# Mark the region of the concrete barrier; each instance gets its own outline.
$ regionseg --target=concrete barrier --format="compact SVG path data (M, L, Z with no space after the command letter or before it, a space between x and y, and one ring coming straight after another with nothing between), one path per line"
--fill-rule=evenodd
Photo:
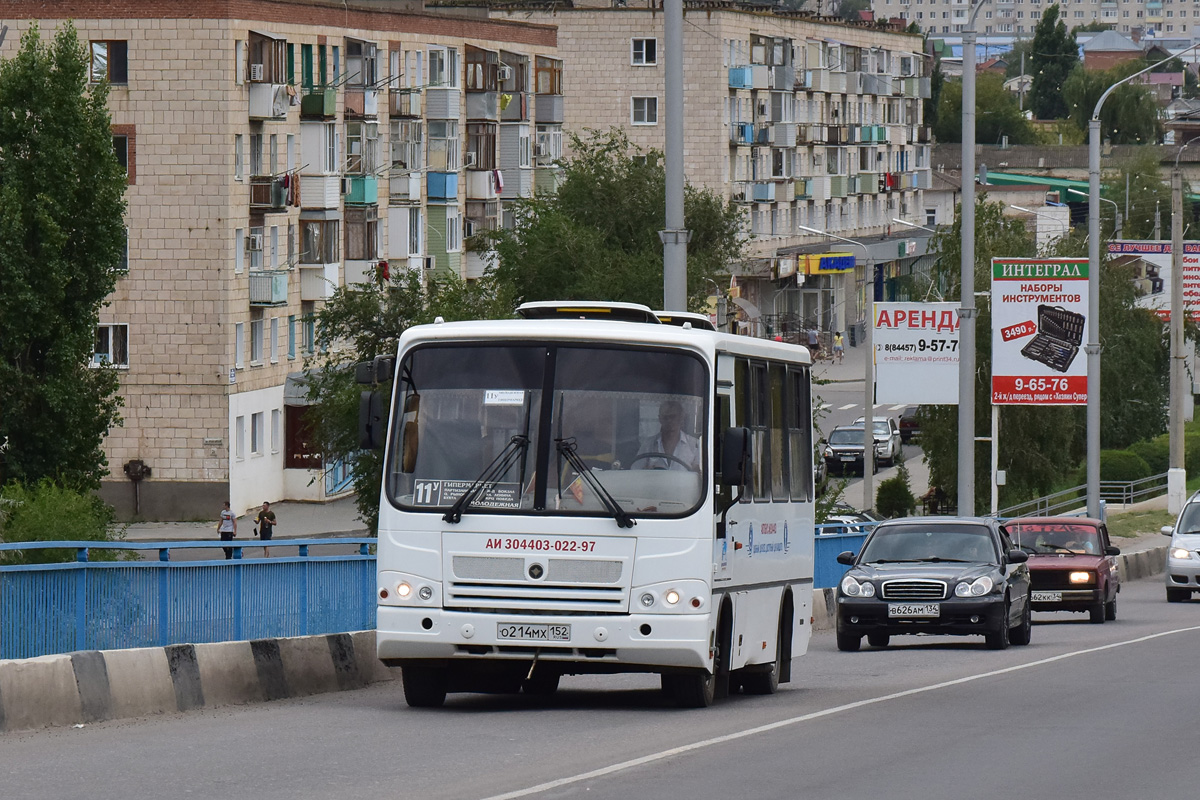
M376 659L374 631L279 639L178 645L111 651L90 651L20 660L0 660L0 732L97 722L108 720L256 702L360 688L374 682L394 679L394 673Z

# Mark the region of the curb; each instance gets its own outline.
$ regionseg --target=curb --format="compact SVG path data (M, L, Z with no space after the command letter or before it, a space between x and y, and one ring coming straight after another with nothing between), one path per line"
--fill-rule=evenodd
M249 703L361 688L371 683L395 679L393 672L377 660L375 631L262 640L173 645L161 648L81 652L27 659L0 661L0 732L92 723L117 719Z
M1117 565L1122 582L1140 579L1163 573L1165 569L1167 546L1159 546L1145 550L1121 555L1117 557ZM813 619L812 630L817 631L835 630L836 625L835 612L836 604L836 592L833 587L813 590Z

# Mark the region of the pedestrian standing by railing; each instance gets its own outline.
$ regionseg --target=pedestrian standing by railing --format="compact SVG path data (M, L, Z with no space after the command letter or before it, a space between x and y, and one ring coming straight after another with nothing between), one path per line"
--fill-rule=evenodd
M273 529L276 524L276 515L270 510L270 506L268 502L264 502L261 509L258 514L255 521L259 538L264 542L264 557L269 557L269 546L265 545L271 540L273 533Z
M218 526L219 537L223 541L232 541L236 534L236 517L230 509L230 503L227 499L220 514L220 520ZM233 555L233 549L227 546L224 550L226 559L232 559Z

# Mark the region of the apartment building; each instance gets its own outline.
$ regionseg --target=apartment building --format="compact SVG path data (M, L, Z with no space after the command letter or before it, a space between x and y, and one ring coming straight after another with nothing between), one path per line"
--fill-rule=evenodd
M185 4L132 0L15 0L4 7L10 31L0 47L0 58L13 56L22 33L35 21L46 37L71 18L89 55L92 80L109 80L114 146L128 169L128 269L101 315L94 359L120 368L124 426L112 431L104 444L112 472L101 492L124 515L179 519L214 516L227 497L239 513L268 499L323 500L347 491L350 478L343 466L323 460L311 439L301 370L315 347L315 313L338 286L373 279L385 260L391 268L478 274L484 267L464 246L464 237L502 223L506 204L556 180L548 161L562 148L562 70L553 27L524 22L426 15L419 4L370 0L194 0ZM147 465L150 474L136 487L123 474L130 461Z
M839 331L860 320L869 262L877 266L877 297L889 279L904 274L924 251L924 241L905 237L912 231L892 222L897 218L923 222L922 190L930 185L929 130L922 122L922 99L930 95L921 37L865 26L826 21L718 0L701 4L686 4L683 37L685 112L684 173L689 184L711 188L744 208L751 238L749 262L734 267L737 278L736 301L749 334L796 333L799 326ZM664 19L656 3L576 0L571 7L547 11L544 5L493 7L491 19L524 20L557 26L560 52L573 54L567 69L564 120L566 129L622 127L637 146L664 149ZM813 229L865 242L865 250L807 231Z
M1119 32L1128 34L1140 28L1149 35L1191 37L1200 21L1200 6L1192 0L1059 0L1059 16L1070 29L1098 22L1109 25ZM930 34L960 34L966 24L971 7L969 0L873 0L872 9L878 17L903 19L917 24L923 32ZM1050 0L985 0L976 20L975 30L980 36L1009 35L1018 38L1031 37L1045 10L1055 3Z

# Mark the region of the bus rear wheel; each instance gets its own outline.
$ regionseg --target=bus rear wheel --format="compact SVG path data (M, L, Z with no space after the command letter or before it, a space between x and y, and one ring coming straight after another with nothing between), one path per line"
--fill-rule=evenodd
M446 670L425 666L414 665L402 667L402 683L407 704L415 708L440 708L444 703L447 692Z

